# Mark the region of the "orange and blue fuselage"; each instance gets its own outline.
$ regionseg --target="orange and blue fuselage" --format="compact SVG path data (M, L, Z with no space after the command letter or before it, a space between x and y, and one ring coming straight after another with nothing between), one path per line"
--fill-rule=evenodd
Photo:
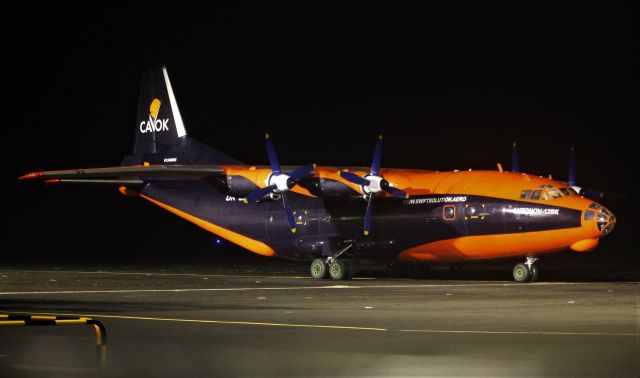
M140 196L208 230L257 254L294 259L311 259L330 255L347 242L352 244L351 254L362 257L432 262L456 262L548 254L569 249L579 252L594 250L600 238L612 231L616 218L605 208L591 200L575 194L566 183L527 174L495 171L465 171L443 172L397 169L383 169L381 173L394 186L408 192L409 198L401 199L383 195L377 196L371 235L362 236L362 224L366 202L362 198L361 188L341 178L337 167L317 167L314 174L290 191L288 197L296 222L296 233L292 234L283 216L279 201L266 200L246 206L241 199L247 192L264 185L270 169L242 166L225 166L226 184L217 186L205 181L166 180L149 182L140 191ZM365 175L365 169L352 169L353 173Z

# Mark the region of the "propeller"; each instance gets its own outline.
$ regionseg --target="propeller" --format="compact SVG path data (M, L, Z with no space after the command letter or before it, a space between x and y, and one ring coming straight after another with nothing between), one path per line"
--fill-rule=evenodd
M568 167L567 184L580 195L595 200L600 200L606 196L609 197L628 198L625 195L607 192L606 193L595 189L584 188L577 186L576 173L576 155L575 148L571 147L568 162ZM514 141L512 149L512 171L518 173L519 171L519 162L516 144Z
M512 172L517 173L521 172L520 171L518 154L516 142L513 142L512 149L512 162L511 166L512 168Z
M268 158L271 169L271 173L268 177L266 181L267 186L253 191L244 200L245 204L256 202L260 200L265 196L271 193L280 194L287 222L293 234L296 232L296 226L293 214L287 204L286 192L293 188L298 182L302 178L309 174L316 168L315 164L310 164L296 169L288 174L282 173L279 161L273 144L268 133L265 135Z
M363 177L357 175L348 171L340 171L339 173L342 178L350 182L360 186L368 201L364 221L364 235L368 235L370 231L372 219L373 197L378 193L383 191L391 194L392 196L400 198L408 198L408 194L405 192L390 185L389 182L380 175L382 148L382 135L379 135L375 148L372 161L370 172Z
M601 191L592 189L584 188L577 186L576 175L576 164L575 149L571 146L569 158L568 175L568 179L567 183L579 194L586 197L594 200L598 200L603 198L605 194Z

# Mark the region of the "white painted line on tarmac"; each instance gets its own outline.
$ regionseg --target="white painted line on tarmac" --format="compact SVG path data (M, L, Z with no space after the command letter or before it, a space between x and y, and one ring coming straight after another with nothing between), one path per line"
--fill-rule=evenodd
M570 336L623 336L640 337L640 333L630 333L596 332L578 332L556 331L510 331L488 330L447 330L425 329L401 329L397 332L424 333L436 333L459 334L477 334L506 335L547 335Z
M141 272L126 272L104 271L84 271L62 270L0 270L0 273L45 273L49 274L53 273L62 274L85 274L108 275L133 275L156 276L173 276L196 277L211 277L234 278L268 278L277 279L281 278L290 279L312 279L311 277L305 276L276 276L254 275L215 274L178 273Z
M592 285L593 283L578 282L574 283L568 282L549 282L545 283L531 283L527 284L515 283L482 283L460 284L428 284L398 285L367 285L363 286L355 285L334 285L312 286L276 287L251 287L229 288L194 288L172 289L125 289L103 290L68 290L46 291L14 291L0 292L0 295L49 295L72 294L99 294L122 293L161 293L184 292L217 292L240 291L275 291L298 290L338 290L342 289L346 290L351 289L416 289L425 288L486 287L515 287L528 288L538 286L563 286L586 285Z

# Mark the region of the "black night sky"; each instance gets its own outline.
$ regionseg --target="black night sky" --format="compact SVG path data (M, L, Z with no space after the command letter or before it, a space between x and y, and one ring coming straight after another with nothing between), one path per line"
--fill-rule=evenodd
M511 142L519 142L521 170L566 179L569 147L577 148L578 184L628 196L602 200L621 218L608 247L637 253L637 144L631 130L637 126L638 83L637 72L637 8L607 4L500 4L439 2L420 8L393 7L313 8L218 8L207 5L166 5L154 2L135 8L128 6L83 9L81 5L54 4L16 11L9 34L9 82L12 87L5 147L10 149L11 170L7 173L12 224L8 232L16 255L49 251L63 245L62 255L79 255L94 251L101 255L149 258L179 254L198 256L213 253L213 236L147 203L121 196L113 189L67 188L16 183L15 178L29 171L119 165L123 156L131 150L140 74L146 66L166 63L189 135L248 163L267 164L263 133L270 131L282 164L369 165L377 133L385 133L384 166L432 169L494 169L497 161L509 168Z

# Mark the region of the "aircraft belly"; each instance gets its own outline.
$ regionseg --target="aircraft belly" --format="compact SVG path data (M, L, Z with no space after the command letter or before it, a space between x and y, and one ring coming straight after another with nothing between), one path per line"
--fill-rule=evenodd
M210 184L204 181L173 181L171 182L152 182L145 186L141 194L188 214L250 238L262 241L266 241L266 235L264 225L265 206L248 206L236 197L232 197L220 192Z

